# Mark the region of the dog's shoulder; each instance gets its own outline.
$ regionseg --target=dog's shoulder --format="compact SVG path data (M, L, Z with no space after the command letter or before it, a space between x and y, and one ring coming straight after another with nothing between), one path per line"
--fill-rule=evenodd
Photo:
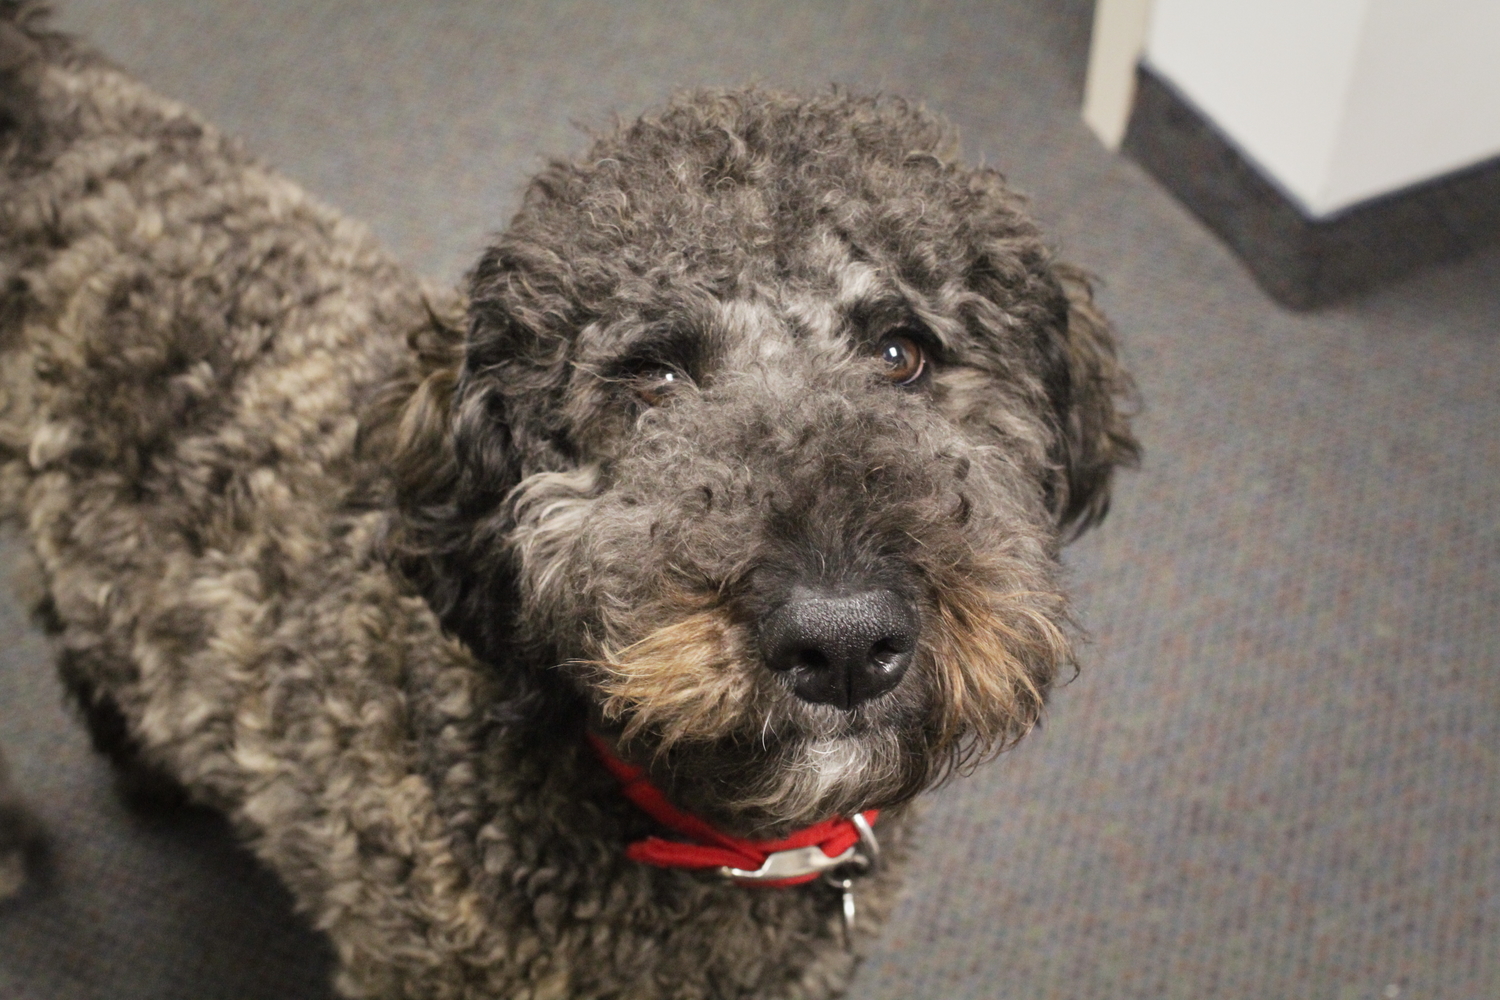
M0 509L27 521L50 599L66 628L64 665L116 700L148 743L210 758L243 693L223 687L286 646L277 636L317 587L335 587L331 574L379 519L369 499L379 496L377 458L361 447L361 425L385 389L418 363L410 339L431 322L430 293L381 249L370 234L252 157L189 111L25 19L22 4L0 4L6 95L29 131L5 148L0 170ZM210 718L182 700L200 681L225 696Z

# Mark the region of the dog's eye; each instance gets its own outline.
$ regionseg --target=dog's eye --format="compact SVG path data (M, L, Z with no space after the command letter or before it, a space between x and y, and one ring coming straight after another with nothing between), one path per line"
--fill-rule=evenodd
M880 357L887 365L886 377L897 386L913 386L921 380L928 370L927 358L920 344L909 336L899 332L887 336L880 344L878 349Z
M669 367L661 367L642 371L634 378L634 389L638 396L650 406L659 405L675 390L685 384L686 378L681 372Z

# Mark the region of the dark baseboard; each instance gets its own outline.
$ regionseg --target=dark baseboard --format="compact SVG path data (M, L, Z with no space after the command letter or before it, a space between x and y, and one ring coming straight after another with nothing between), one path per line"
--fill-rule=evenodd
M1239 255L1262 287L1281 303L1299 310L1318 307L1383 285L1427 265L1457 258L1500 239L1500 158L1358 204L1326 218L1309 219L1186 99L1159 77L1142 66L1135 101L1123 148Z

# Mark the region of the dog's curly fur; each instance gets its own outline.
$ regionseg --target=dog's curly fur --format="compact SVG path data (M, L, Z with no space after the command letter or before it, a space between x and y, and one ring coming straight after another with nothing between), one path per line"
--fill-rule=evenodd
M1083 276L1055 262L998 174L961 165L949 128L914 105L838 93L803 99L754 90L690 95L597 141L584 159L554 163L530 184L521 212L476 265L465 302L424 289L348 224L197 119L41 26L34 5L0 0L0 503L28 528L46 594L37 611L57 635L62 670L104 750L226 812L339 951L339 988L350 997L827 997L839 991L893 898L914 794L1024 735L1071 652L1055 557L1064 539L1104 516L1111 470L1136 454L1121 402L1130 392ZM842 940L838 896L821 885L765 891L626 861L621 847L651 830L584 746L589 726L649 770L677 801L743 835L772 836L832 814L879 806L889 862L862 882L853 947ZM896 593L921 621L913 664L896 689L847 709L798 697L757 646L759 624L803 587ZM898 387L878 352L896 336L926 352L921 378Z

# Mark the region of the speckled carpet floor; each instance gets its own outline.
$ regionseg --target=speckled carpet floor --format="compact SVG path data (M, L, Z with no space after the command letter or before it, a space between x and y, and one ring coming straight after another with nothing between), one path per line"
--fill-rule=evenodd
M1495 998L1500 992L1500 254L1489 253L1315 315L1288 314L1267 300L1229 253L1130 162L1105 153L1077 120L1091 5L1013 0L765 3L449 2L58 0L60 20L165 93L186 100L306 186L372 226L400 258L432 277L456 282L486 234L504 225L522 181L548 154L581 148L579 127L635 114L681 86L755 81L784 88L839 82L918 98L960 124L970 158L996 164L1027 193L1063 254L1098 273L1144 397L1145 467L1122 480L1111 519L1069 553L1090 645L1078 680L1057 692L1045 727L1004 760L930 798L926 844L902 906L852 994L860 999ZM106 771L62 706L45 646L8 597L0 605L0 742L52 835L44 879L0 910L0 998L12 1000L299 1000L327 996L328 955L279 889L210 817L146 822L115 804Z

